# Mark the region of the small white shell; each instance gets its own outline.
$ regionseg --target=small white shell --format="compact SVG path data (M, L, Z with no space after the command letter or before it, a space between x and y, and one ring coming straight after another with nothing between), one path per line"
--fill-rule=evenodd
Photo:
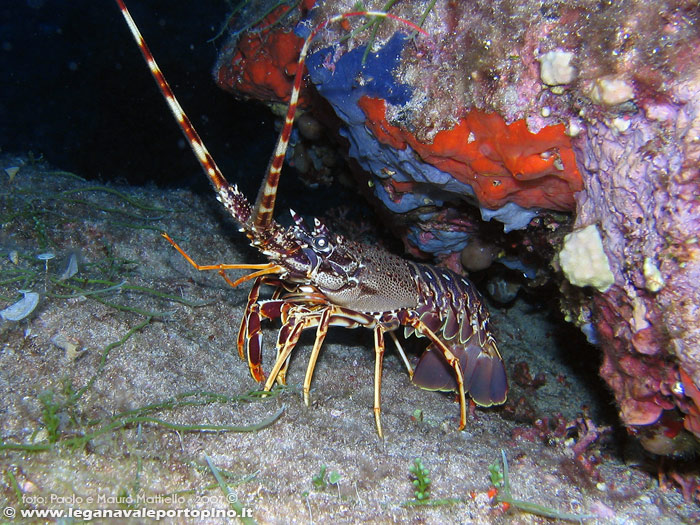
M22 299L1 311L0 312L0 317L9 321L19 321L29 316L39 303L39 294L34 292L22 290L20 291L24 296Z
M71 253L66 268L62 274L59 278L60 281L64 281L68 279L78 273L77 257L75 253Z

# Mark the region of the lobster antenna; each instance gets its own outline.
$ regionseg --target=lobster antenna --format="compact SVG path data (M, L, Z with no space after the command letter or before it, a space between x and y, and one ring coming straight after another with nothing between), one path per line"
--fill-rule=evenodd
M422 28L410 21L389 13L381 11L356 11L333 16L316 26L305 40L300 53L284 124L279 136L264 179L259 190L253 209L253 229L260 231L266 230L273 221L274 207L279 183L280 175L290 138L298 103L306 57L311 43L320 31L332 23L356 16L370 16L394 19L425 35L428 35Z
M174 94L123 1L124 0L115 0L136 43L142 54L152 75L165 99L172 114L177 121L198 161L218 194L218 199L238 222L242 231L247 231L247 235L252 239L248 222L252 213L252 207L246 198L236 185L230 185L225 178L188 117L185 113Z
M158 65L126 6L122 0L115 0L128 26L130 31L140 50L160 90L167 102L170 110L180 126L190 146L203 169L216 190L230 187L228 183L191 122L179 103Z

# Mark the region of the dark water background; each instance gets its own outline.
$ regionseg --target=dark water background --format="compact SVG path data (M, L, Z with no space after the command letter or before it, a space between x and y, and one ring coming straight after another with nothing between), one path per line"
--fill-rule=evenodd
M6 0L0 3L0 69L3 75L0 85L0 147L5 152L41 155L52 164L85 177L106 180L122 180L137 184L153 182L161 186L192 186L206 190L207 184L156 88L114 2L110 0ZM226 174L235 179L239 172L251 175L244 180L237 180L249 194L255 191L266 165L274 140L273 122L268 111L259 104L237 101L214 85L211 70L224 38L211 43L226 18L229 7L225 1L175 2L171 0L132 1L127 4L180 101Z

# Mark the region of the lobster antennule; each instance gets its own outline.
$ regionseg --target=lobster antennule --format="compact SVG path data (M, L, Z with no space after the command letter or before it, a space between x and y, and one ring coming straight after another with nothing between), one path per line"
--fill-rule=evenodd
M270 160L265 177L259 189L253 209L252 226L254 230L259 231L266 230L273 221L274 209L281 171L291 135L298 104L306 59L311 42L325 27L332 23L355 16L369 16L390 18L398 21L425 35L428 35L422 28L410 21L389 13L378 11L358 11L345 13L333 16L318 24L311 32L305 40L299 56L292 90L283 127L277 140L273 155Z
M279 274L284 273L285 269L283 267L273 263L253 264L225 264L201 265L195 262L166 232L160 233L193 267L199 271L217 270L219 273L230 286L235 288L240 284L249 280L271 274ZM232 282L224 271L232 269L256 270L255 272L246 275Z
M225 204L234 218L245 228L252 212L251 205L235 185L230 185L207 149L199 135L178 101L128 10L123 0L115 0L140 51L146 62L150 72L165 99L172 114L178 123L188 143L211 183L219 195L219 199Z

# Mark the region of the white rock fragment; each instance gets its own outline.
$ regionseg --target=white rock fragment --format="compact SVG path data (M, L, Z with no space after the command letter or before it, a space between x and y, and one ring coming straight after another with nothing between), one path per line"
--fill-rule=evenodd
M63 334L59 333L52 338L51 341L54 345L61 349L65 351L65 356L68 361L74 361L83 353L80 352L77 344L69 338Z
M559 253L559 264L567 280L578 287L592 286L602 292L607 291L614 283L614 276L610 269L608 257L605 253L600 235L596 225L592 224L582 229L574 231L564 237L563 247Z
M649 327L649 323L647 319L648 310L644 301L638 295L632 299L632 316L630 324L634 334Z
M663 277L659 269L655 264L652 258L648 257L644 259L643 268L643 274L645 278L645 286L647 290L654 293L657 292L663 288L665 284Z
M546 53L539 58L540 64L540 77L543 83L550 86L554 86L567 84L574 80L577 76L576 69L570 64L575 54L571 52L560 50L555 50Z
M685 395L685 390L683 385L679 380L672 385L671 390L675 395L681 396Z
M665 122L669 122L676 118L677 114L677 110L668 104L650 104L644 108L645 113L648 119L658 121Z
M626 119L619 117L617 117L612 120L612 125L618 132L623 133L630 127L631 121L630 119Z
M31 437L33 437L33 441L34 443L38 443L47 442L49 439L48 431L44 428L43 428L39 430Z
M581 133L582 129L582 128L579 122L575 119L571 119L569 122L568 127L566 131L566 134L571 137L575 137L579 135Z
M0 312L0 317L8 321L19 321L29 316L39 303L39 294L34 292L24 290L20 290L24 297L17 302L1 311Z
M39 489L36 484L29 480L23 481L20 485L22 492L27 493L35 493L39 491ZM35 438L33 442L39 442L39 440Z
M621 104L634 98L634 91L631 85L624 80L614 76L606 76L597 79L587 93L591 100L598 104L602 104L610 106Z

